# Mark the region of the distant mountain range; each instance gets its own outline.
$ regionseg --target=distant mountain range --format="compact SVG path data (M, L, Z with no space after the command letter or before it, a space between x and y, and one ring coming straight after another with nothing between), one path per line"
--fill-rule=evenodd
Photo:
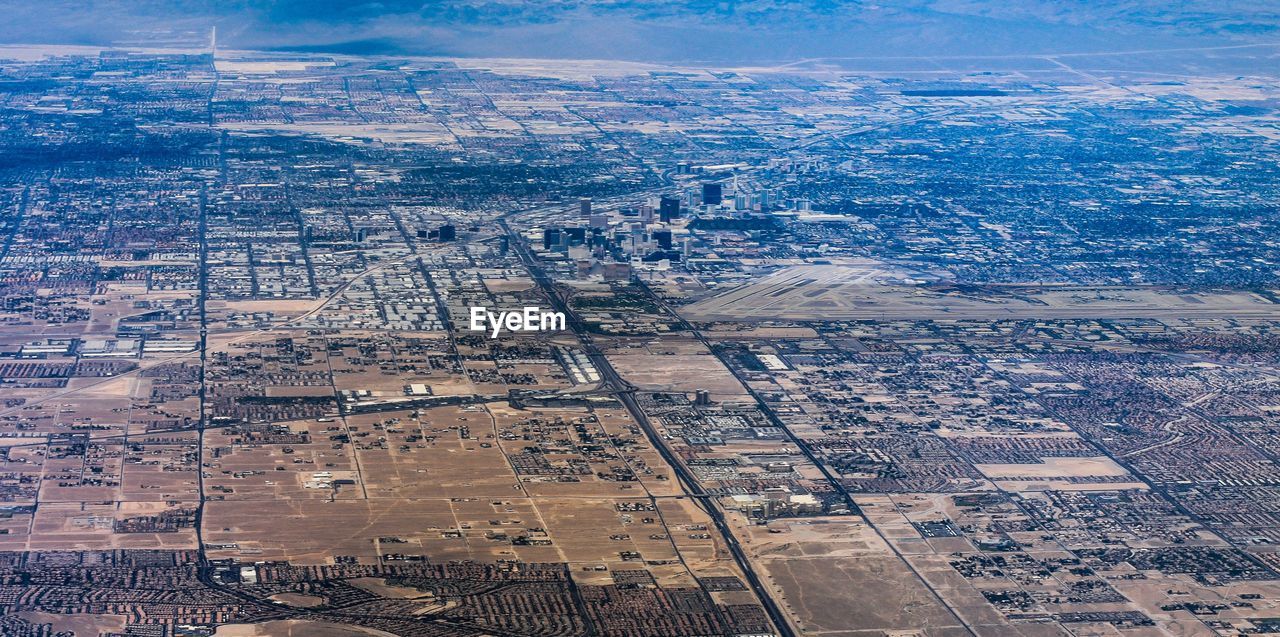
M821 57L1002 55L1193 47L1280 41L1280 5L1273 1L1151 0L915 0L884 2L847 2L836 0L745 0L670 2L656 0L548 1L480 0L341 2L336 0L216 1L208 0L112 0L21 2L1 0L0 41L10 43L102 44L140 40L138 32L170 29L204 31L217 24L220 42L227 47L365 54L593 58L662 61L771 63Z

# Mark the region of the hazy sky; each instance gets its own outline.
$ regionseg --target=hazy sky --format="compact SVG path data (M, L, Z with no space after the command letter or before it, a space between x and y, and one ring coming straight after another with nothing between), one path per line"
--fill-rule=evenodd
M596 58L666 61L690 60L768 62L835 56L988 55L1166 48L1277 41L1280 4L1274 1L1058 0L914 0L894 2L799 1L781 0L663 2L654 0L576 1L477 0L345 2L330 0L221 1L197 0L109 0L26 2L1 0L0 42L105 44L148 39L148 30L185 29L204 31L217 24L220 44L235 48L312 50L355 53Z

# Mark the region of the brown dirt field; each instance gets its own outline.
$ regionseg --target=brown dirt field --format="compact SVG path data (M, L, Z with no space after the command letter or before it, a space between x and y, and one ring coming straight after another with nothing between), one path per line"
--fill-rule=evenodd
M211 544L238 544L238 548L217 549L212 552L220 556L233 557L253 556L257 559L285 559L307 564L330 563L334 554L353 555L372 560L377 558L378 550L374 539L381 537L400 537L409 544L397 544L386 552L423 555L427 538L440 538L442 532L455 527L456 521L447 500L387 500L250 502L210 501L205 507L205 541ZM466 546L462 540L448 541Z
M711 392L713 400L727 400L740 399L746 395L740 384L718 359L696 342L680 342L670 338L663 340L661 345L647 345L642 349L614 349L606 352L609 360L619 374L643 391L668 391L692 393L695 389L705 389Z
M433 597L432 594L413 588L401 586L388 585L385 580L377 578L357 578L346 580L348 584L388 599L412 599Z
M914 580L897 559L881 557L833 558L825 557L806 559L794 557L767 561L765 568L771 579L783 592L782 601L806 629L816 631L845 630L886 630L927 629L932 627L955 626L955 622L918 581Z
M80 614L64 615L31 611L18 613L18 616L33 623L47 623L52 625L52 629L56 632L63 631L72 632L76 635L95 635L108 632L124 632L127 617L119 615L90 615Z
M304 608L308 608L320 605L324 603L324 599L320 597L310 595L295 593L280 593L268 597L272 600L281 602L291 607Z

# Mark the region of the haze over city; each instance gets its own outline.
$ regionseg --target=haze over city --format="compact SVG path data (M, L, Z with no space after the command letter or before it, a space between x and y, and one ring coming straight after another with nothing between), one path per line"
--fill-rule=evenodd
M94 0L90 2L4 2L6 20L0 26L0 42L104 45L126 42L145 44L150 36L187 29L203 32L216 25L226 48L311 51L348 54L591 59L673 62L694 60L724 64L789 63L812 57L1052 54L1275 43L1280 25L1280 13L1271 2L1160 2L1152 0L1109 2L1042 0L1013 2L934 0L884 3L829 0L778 0L670 2L666 0L583 1L467 0L357 2L280 0L216 2L198 0L150 1Z
M12 637L506 637L1234 636L1280 633L1280 41L1275 3L922 0L911 2L481 2L0 2L0 486L0 635Z

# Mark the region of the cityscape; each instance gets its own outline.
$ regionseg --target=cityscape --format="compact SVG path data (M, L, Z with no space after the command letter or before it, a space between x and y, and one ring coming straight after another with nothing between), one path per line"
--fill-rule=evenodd
M775 63L478 57L237 48L203 27L153 34L119 45L0 44L0 634L13 637L346 636L862 637L1256 635L1280 632L1280 43L1066 53L808 58Z

